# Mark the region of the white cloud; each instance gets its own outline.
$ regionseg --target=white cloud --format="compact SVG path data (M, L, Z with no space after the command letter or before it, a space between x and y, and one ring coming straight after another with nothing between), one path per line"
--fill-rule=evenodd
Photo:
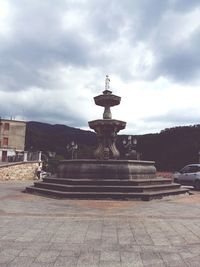
M0 97L4 100L0 107L0 116L5 117L11 116L53 123L61 123L78 127L87 128L87 121L102 117L103 109L94 105L93 97L101 93L104 89L104 79L106 74L110 74L112 92L122 97L121 105L112 108L113 117L127 122L127 132L134 134L156 132L168 127L179 125L197 123L200 115L199 102L199 86L200 62L199 51L200 41L199 28L200 4L195 0L187 1L171 0L161 1L155 0L149 1L143 0L139 1L133 0L116 1L60 0L57 4L53 1L25 0L0 0Z
M12 33L12 28L11 26L12 22L12 18L14 11L12 8L12 7L8 2L4 0L0 0L0 38L5 38L5 40L9 38Z

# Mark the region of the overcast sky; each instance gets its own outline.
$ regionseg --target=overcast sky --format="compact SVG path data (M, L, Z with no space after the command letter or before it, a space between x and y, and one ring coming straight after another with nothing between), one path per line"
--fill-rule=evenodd
M87 129L87 121L102 118L103 108L94 105L93 97L104 91L105 74L109 74L113 93L122 97L120 106L112 108L113 118L127 121L127 129L120 133L138 134L158 132L163 129L175 126L199 124L200 120L200 0L48 0L0 0L0 117L5 118L10 118L40 121L56 124L60 123L65 125Z

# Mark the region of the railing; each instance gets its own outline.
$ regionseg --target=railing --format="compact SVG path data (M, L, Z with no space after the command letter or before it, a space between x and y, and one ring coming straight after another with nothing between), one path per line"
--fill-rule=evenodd
M24 155L16 155L14 156L7 156L7 160L5 159L2 161L7 162L19 162L24 161L23 158L24 160Z
M28 152L27 155L27 161L40 161L41 159L41 151L36 151L38 152Z
M38 152L26 152L18 154L14 156L7 156L7 160L4 160L4 162L15 162L32 161L41 161L41 151L36 151Z

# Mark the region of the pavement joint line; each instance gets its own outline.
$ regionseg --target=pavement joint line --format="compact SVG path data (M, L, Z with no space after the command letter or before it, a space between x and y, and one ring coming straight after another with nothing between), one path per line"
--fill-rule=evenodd
M77 215L76 213L68 214L57 214L59 213L51 214L47 214L23 213L12 213L0 212L0 217L9 217L13 216L20 217L20 216L27 217L34 217L55 218L55 216L61 218L75 218L73 219L82 218L86 218L84 219L90 218L94 219L94 217L99 217L95 220L100 220L98 219L103 217L108 218L124 218L126 217L128 219L145 219L152 220L159 219L172 220L176 220L177 218L177 216L171 216L165 215L167 216L159 215L161 216L157 215L153 216L152 215L142 216L138 216L132 215L134 216L129 215L119 214L109 214L99 215L99 216L95 214L87 214ZM200 220L200 216L196 217L190 217L189 219L192 220ZM178 218L182 220L188 220L188 218L189 217L183 216L182 216Z

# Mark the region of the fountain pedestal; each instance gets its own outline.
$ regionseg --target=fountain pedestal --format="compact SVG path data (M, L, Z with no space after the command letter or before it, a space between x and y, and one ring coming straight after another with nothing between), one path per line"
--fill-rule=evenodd
M122 121L117 120L105 119L102 120L98 119L100 120L96 120L89 122L89 124L90 128L95 130L97 138L98 146L94 152L94 155L96 159L104 159L106 160L111 158L112 159L116 159L120 158L120 154L117 148L115 143L117 138L117 133L121 130L125 128L126 123Z
M88 122L90 128L94 130L96 132L98 145L94 153L95 158L98 159L106 159L104 160L112 159L116 159L120 158L120 154L115 144L118 132L126 127L126 122L114 119L112 119L111 109L110 108L112 107L120 104L121 99L119 96L113 95L111 91L107 89L109 87L108 83L106 83L106 90L102 92L104 94L94 97L95 104L104 107L103 119L100 119Z

